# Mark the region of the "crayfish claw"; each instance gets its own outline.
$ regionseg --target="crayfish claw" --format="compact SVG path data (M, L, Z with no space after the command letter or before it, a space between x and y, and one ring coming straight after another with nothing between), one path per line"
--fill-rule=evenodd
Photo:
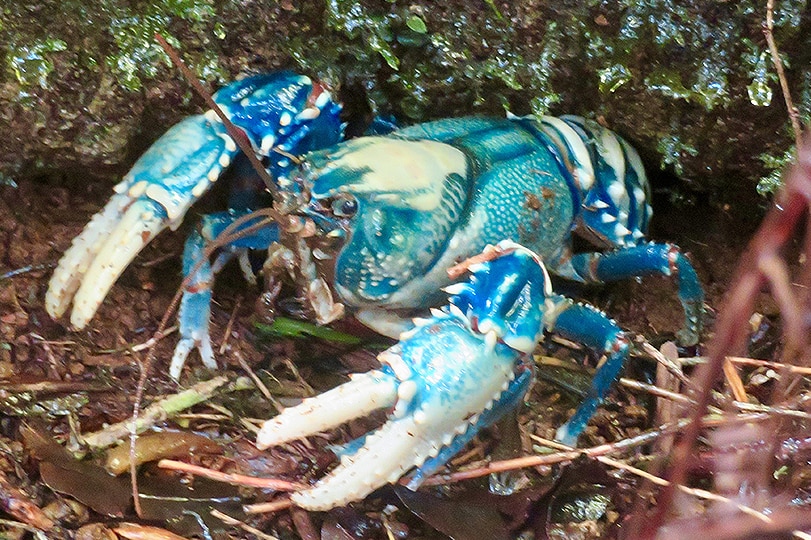
M125 207L130 203L130 199L123 195L114 195L103 209L95 215L85 227L81 234L74 238L70 247L63 255L49 282L49 286L45 299L45 309L52 318L59 318L66 312L76 292L79 288L89 265L97 254L103 243L103 236L114 224Z
M148 242L152 240L165 226L162 213L152 201L139 200L130 205L98 250L83 275L80 285L73 299L73 310L70 318L71 324L76 330L85 327L114 283L123 271Z
M353 419L366 415L377 409L391 407L397 399L397 383L396 378L380 371L374 371L363 374L352 375L352 380L318 396L306 399L297 406L288 408L275 417L265 422L257 437L257 446L262 449L307 436L336 426Z
M291 499L297 506L316 511L323 511L361 499L380 486L395 482L413 467L421 465L430 455L438 453L441 444L420 439L419 435L414 436L421 431L414 416L410 416L394 421L390 421L378 430L367 437L362 448L353 454L343 456L341 463L328 477L320 481L312 488L292 494Z
M64 314L72 302L74 307L70 319L72 327L78 330L87 325L116 279L147 243L166 227L177 227L190 206L204 193L229 164L237 149L220 124L211 124L202 114L184 120L170 129L135 163L122 182L115 186L115 193L102 211L95 215L62 258L51 279L46 297L46 309L54 319Z

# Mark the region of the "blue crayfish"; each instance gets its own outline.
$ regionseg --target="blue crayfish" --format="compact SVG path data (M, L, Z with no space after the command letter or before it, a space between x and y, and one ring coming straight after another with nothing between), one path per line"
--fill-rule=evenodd
M453 118L402 128L386 135L361 137L343 142L339 108L325 87L303 76L284 72L247 78L220 89L214 98L271 172L280 195L274 205L291 220L259 228L221 249L213 261L201 261L205 243L261 204L259 195L243 193L227 212L206 216L184 249L184 273L199 267L185 292L180 311L180 340L170 367L171 377L179 379L187 354L196 346L206 366L216 367L208 330L213 274L231 258L245 259L248 250L271 249L266 274L292 274L301 288L301 298L321 324L341 317L346 305L360 321L401 341L379 357L383 367L267 421L257 441L262 447L311 434L377 408L395 407L387 424L346 453L339 468L317 486L294 497L301 506L320 510L355 500L417 467L411 486L443 464L479 430L520 400L531 382L530 355L545 331L559 332L606 355L586 401L558 433L560 440L573 444L618 373L627 354L628 342L617 325L601 312L553 294L545 267L558 276L584 282L608 281L654 273L676 276L686 321L678 336L685 345L699 341L703 292L691 264L676 246L645 241L645 232L652 213L647 179L636 151L612 131L578 117ZM88 323L114 281L144 245L166 226L176 227L188 209L238 157L237 145L211 110L175 125L145 153L115 189L116 194L75 240L52 277L45 305L51 315L59 318L73 302L71 325L78 330ZM473 265L469 282L453 284L447 269L484 251L483 263ZM595 252L573 253L572 234L582 234L595 245ZM411 321L401 316L444 303L450 302L427 319Z

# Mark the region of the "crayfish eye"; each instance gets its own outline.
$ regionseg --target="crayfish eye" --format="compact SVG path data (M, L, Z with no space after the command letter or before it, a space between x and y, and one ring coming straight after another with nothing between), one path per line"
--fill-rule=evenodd
M352 217L357 211L358 204L355 198L351 196L345 195L334 199L331 206L334 215L341 217Z

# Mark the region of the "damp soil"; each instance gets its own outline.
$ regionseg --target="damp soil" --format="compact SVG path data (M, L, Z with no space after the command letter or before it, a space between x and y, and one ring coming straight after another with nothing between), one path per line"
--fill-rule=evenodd
M145 353L137 347L153 337L179 286L181 245L191 223L184 224L179 231L163 233L145 249L119 279L86 330L72 332L64 320L54 321L44 312L43 300L52 269L71 241L110 195L106 184L77 176L70 178L41 178L0 187L0 296L0 455L0 506L14 523L25 519L10 508L16 497L46 512L54 524L48 538L114 538L111 528L121 520L170 528L182 536L249 538L251 533L223 525L179 525L171 520L138 520L127 501L117 514L100 512L92 501L75 502L83 477L56 490L44 478L42 464L50 461L23 442L21 431L33 427L42 437L76 448L76 435L94 432L130 416ZM242 281L239 270L228 268L216 283L212 325L213 342L222 374L234 379L250 370L260 375L283 405L344 380L347 372L369 369L383 340L364 334L365 345L351 347L310 339L257 340L255 307L261 290ZM653 178L656 195L652 239L677 243L689 255L707 292L707 340L712 333L713 312L718 309L732 278L737 261L768 202L753 193L727 192L723 197L670 191L668 177ZM175 417L157 422L156 429L195 432L218 442L221 449L212 456L190 452L186 459L222 470L257 476L279 476L308 483L334 460L324 443L346 441L368 429L369 421L359 421L324 438L260 454L251 446L252 435L243 420L271 416L274 407L257 390L223 393ZM447 537L435 530L458 531L460 506L442 512L421 510L420 504L388 489L353 508L318 515L285 511L259 517L241 517L249 524L281 538L433 538ZM683 317L671 280L652 277L572 292L609 313L623 327L657 345L672 339ZM479 439L453 466L468 465L492 456L509 457L531 449L527 432L550 438L579 398L571 390L544 379L536 385L518 414L519 429L512 418ZM617 390L596 417L581 443L611 442L651 427L651 400L625 390ZM537 468L512 478L527 490L526 507L496 527L492 537L534 527L528 508L547 498L551 479L559 477L559 469ZM144 391L144 406L179 390L166 374L176 336L170 334L158 342ZM487 498L487 482L475 481L439 490L439 494ZM541 354L590 363L589 354L552 343ZM183 376L183 387L212 377L193 355ZM616 485L601 491L618 510L626 503L630 484ZM575 537L589 538L604 533L619 519L615 510L612 520L602 516L603 524L585 526ZM628 375L651 379L653 370L647 360L634 358L627 370ZM271 498L268 493L242 489L235 499L253 503ZM31 537L24 527L1 525L11 539ZM757 309L770 321L777 312L765 296ZM587 379L580 366L575 369L574 388ZM220 204L216 194L201 205L204 210ZM103 459L97 449L84 462ZM188 477L172 477L179 485L189 482ZM594 501L591 491L579 500Z

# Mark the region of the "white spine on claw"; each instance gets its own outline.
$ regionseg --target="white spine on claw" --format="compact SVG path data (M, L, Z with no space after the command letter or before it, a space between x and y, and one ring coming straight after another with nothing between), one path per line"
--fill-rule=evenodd
M458 282L460 283L455 283L442 288L442 291L449 295L453 296L461 294L469 289L469 284L462 282Z
M322 91L316 99L315 106L321 109L331 100L331 94L327 91Z

